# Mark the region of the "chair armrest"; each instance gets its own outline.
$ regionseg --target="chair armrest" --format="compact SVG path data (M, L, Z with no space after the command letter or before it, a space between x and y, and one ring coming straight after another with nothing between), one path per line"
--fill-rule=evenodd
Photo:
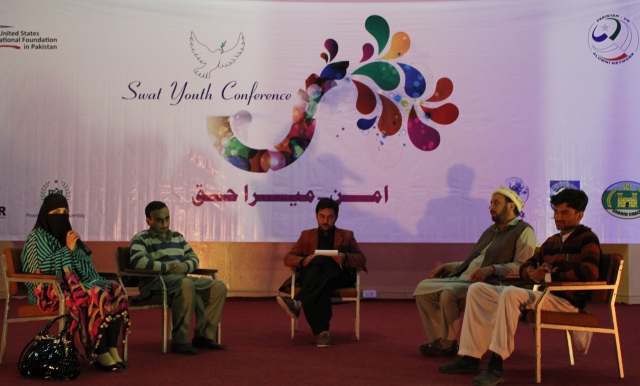
M605 281L587 282L567 281L569 282L549 282L548 285L549 287L553 286L554 287L559 286L557 287L563 286L561 287L572 286L583 286L600 285L604 285L608 284Z
M503 277L503 280L507 281L524 280L518 275L508 275Z
M60 279L61 277L54 275L31 274L30 274L14 274L10 276L8 276L9 279L13 278L28 279L33 279L37 280L38 279L42 279L51 280Z
M597 282L552 282L547 284L543 290L543 294L538 300L534 307L534 309L537 315L542 311L541 306L552 292L561 291L574 291L597 290L615 289L615 284L608 284L602 280Z
M116 280L121 276L119 272L98 272L99 275L107 279L108 280Z
M200 268L195 270L195 271L188 274L189 275L209 276L210 277L215 280L216 278L217 269L206 269Z
M199 268L201 269L197 269L191 274L204 275L214 275L219 271L216 269L205 269Z
M559 291L572 291L589 290L610 289L614 288L614 284L608 284L604 281L599 281L597 282L554 282L548 283L545 289L550 292Z
M509 275L507 276L492 276L485 280L485 283L498 286L502 285L523 287L527 286L531 286L536 283L529 282L523 279L518 275Z
M293 275L301 269L298 267L290 267ZM361 267L356 267L358 268L353 268L358 274L364 269Z
M49 275L27 274L16 274L7 277L7 281L10 282L33 283L56 283L62 278L55 275Z
M142 269L126 268L122 273L121 271L121 275L126 276L151 277L154 277L161 276L161 272L152 270Z

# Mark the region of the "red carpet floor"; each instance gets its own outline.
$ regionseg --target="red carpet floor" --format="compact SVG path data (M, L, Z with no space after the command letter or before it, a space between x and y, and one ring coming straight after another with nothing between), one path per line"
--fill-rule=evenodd
M417 347L425 341L414 302L409 300L394 301L370 300L362 303L361 341L354 340L353 315L354 305L348 304L335 306L331 333L334 346L328 348L316 348L314 339L303 317L295 341L289 339L290 320L274 299L232 298L227 301L223 315L222 341L229 346L225 352L200 352L194 357L160 353L160 310L132 310L132 329L129 348L129 369L117 374L105 374L87 365L76 383L95 385L145 385L149 384L224 385L471 385L473 376L439 374L436 367L451 362L452 358L428 359L421 356ZM637 360L640 355L640 338L636 321L640 306L618 305L618 312L626 379L618 380L613 337L596 333L588 355L576 354L576 366L569 366L563 332L547 331L543 332L543 385L640 385L640 370ZM43 322L11 324L6 364L0 365L0 385L44 384L45 382L21 378L16 368L21 348L44 326ZM505 363L505 385L534 384L534 349L531 329L523 325L519 327L516 339L516 351ZM4 311L4 301L0 301L0 305Z

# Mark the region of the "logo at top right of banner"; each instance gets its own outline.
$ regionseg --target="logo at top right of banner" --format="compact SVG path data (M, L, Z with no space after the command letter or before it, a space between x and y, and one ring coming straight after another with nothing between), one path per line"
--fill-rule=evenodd
M591 25L588 34L588 43L593 56L603 63L615 65L621 64L630 60L638 50L640 41L638 31L636 27L630 19L616 14L608 14L600 17Z

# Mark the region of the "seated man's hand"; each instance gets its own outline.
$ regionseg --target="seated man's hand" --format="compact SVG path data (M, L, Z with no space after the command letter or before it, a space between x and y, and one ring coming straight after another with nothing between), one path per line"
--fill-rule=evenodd
M172 262L167 264L168 268L167 272L169 273L176 274L185 274L187 271L187 266L184 264L180 262Z
M481 268L476 271L470 276L470 280L473 282L482 282L484 281L495 273L495 267L492 265L489 266Z
M338 253L337 255L331 256L334 261L339 265L342 266L346 260L346 255L343 253Z
M429 279L442 277L446 275L445 265L443 264L442 264L438 266L431 271L430 271L429 275Z
M526 268L526 274L528 275L529 279L535 282L539 283L544 281L546 273L551 273L557 271L558 267L553 267L546 263L545 263L536 268L530 266Z
M306 257L305 257L302 262L302 266L305 267L308 265L315 256L316 255L310 255Z

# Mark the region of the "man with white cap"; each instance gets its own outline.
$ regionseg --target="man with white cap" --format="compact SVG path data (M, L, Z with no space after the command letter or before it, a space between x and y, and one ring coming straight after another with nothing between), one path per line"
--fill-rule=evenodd
M429 342L418 347L422 354L429 357L456 356L458 351L456 338L460 328L460 317L459 300L466 297L469 286L475 282L484 282L491 278L501 277L518 274L520 265L534 254L536 243L535 234L531 226L518 217L524 205L516 192L506 187L500 187L492 193L489 209L494 224L485 230L465 261L441 264L431 271L428 279L424 280L417 286L414 295L425 333Z
M515 349L514 339L522 309L533 309L543 293L515 286L490 286L483 283L475 283L469 287L464 320L461 332L460 357L457 361L439 367L440 373L455 374L475 374L480 371L482 355L487 351L491 353L488 365L473 381L473 386L494 386L504 382L503 360L507 359ZM601 249L598 237L590 228L580 224L588 203L588 197L583 191L575 189L564 189L551 198L555 224L559 232L546 240L529 260L524 262L519 269L519 276L528 283L593 281L598 280ZM583 310L590 295L590 291L565 291L551 293L542 307L543 311L576 312ZM592 332L572 331L572 341L577 349L586 354L590 343Z

